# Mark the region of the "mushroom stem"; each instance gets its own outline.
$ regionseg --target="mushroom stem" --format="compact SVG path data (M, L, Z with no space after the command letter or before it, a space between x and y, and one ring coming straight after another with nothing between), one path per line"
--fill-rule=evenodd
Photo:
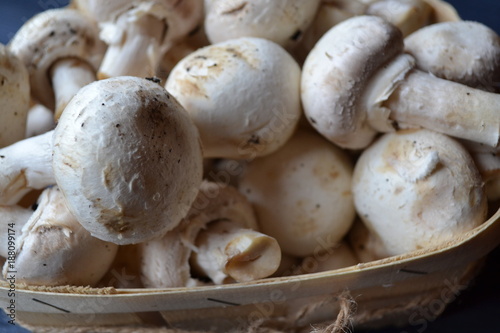
M34 189L42 189L48 186L56 183L53 172L52 165L52 142L53 130L43 134L22 140L4 148L0 149L0 204L7 205L11 205L15 204L26 194Z
M143 77L154 76L162 56L160 46L164 33L165 25L162 20L152 15L141 15L137 17L134 16L135 11L129 11L123 15L117 20L116 25L120 26L123 30L121 33L117 33L116 27L109 29L112 34L116 34L119 36L109 36L108 41L108 48L105 54L97 75L98 79L104 79L112 77L128 75L132 76ZM106 30L102 33L107 34Z
M394 91L383 105L391 110L389 118L394 121L423 127L452 136L486 144L493 147L498 146L500 137L500 119L499 115L500 95L476 89L457 83L439 78L419 70L411 70L404 79L400 81Z
M209 277L215 284L227 283L226 278L231 278L238 282L244 282L262 278L269 276L275 272L278 268L281 260L281 251L277 242L274 238L253 230L241 228L239 225L227 220L213 221L207 228L199 233L196 242L198 250L192 257L192 266L199 272Z
M96 80L95 72L89 64L77 58L67 58L59 60L51 67L50 71L55 97L55 110L54 119L57 121L72 97L84 86Z

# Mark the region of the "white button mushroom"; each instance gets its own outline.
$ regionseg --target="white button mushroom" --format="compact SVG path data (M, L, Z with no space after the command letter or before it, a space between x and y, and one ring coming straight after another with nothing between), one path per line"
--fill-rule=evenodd
M276 0L272 1L264 0L245 1L239 0L205 0L205 18L204 22L207 35L212 44L219 43L231 39L243 37L256 37L268 39L284 47L295 44L302 34L312 22L319 6L320 0Z
M352 165L344 152L312 131L298 131L286 145L271 155L255 159L248 164L240 180L239 187L240 191L247 196L254 207L262 232L277 239L284 253L304 257L326 249L337 244L347 233L355 217L355 213L351 190Z
M201 283L191 276L192 271L198 277L210 278L212 283L219 284L234 281L248 281L266 277L275 272L280 264L281 252L276 240L257 231L257 224L251 204L236 188L211 182L205 181L201 185L199 194L190 211L179 227L169 232L163 237L142 244L143 266L144 285L151 287L175 287L190 286Z
M369 146L378 131L389 132L398 127L423 127L450 135L495 146L499 145L500 131L500 118L498 114L500 95L490 93L450 81L441 79L419 70L415 69L414 58L407 54L403 54L403 39L399 30L379 17L371 16L359 16L347 20L330 29L320 40L309 54L303 66L302 85L302 101L306 115L312 126L328 139L344 148L359 149Z
M55 119L59 117L67 103L80 88L96 79L95 72L99 65L106 46L99 40L97 27L87 18L76 10L68 8L56 8L39 13L26 22L18 31L10 42L9 47L24 63L29 71L31 86L31 94L36 100L55 112Z
M446 22L431 25L416 31L404 39L405 51L415 57L417 67L422 70L433 74L441 78L461 83L473 87L480 87L491 90L494 83L500 81L500 37L495 31L481 23L466 21Z
M52 164L52 142L53 130L43 134L25 139L17 142L9 146L0 149L0 205L12 205L18 203L26 194L35 189L40 190L48 186L56 183L53 173Z
M20 59L16 56L4 45L0 43L0 101L2 104L2 108L0 112L0 148L7 146L25 138L25 130L30 100L30 88L28 71Z
M209 158L213 157L243 159L268 154L282 146L291 136L299 120L301 112L300 97L300 68L294 59L278 44L264 39L247 37L227 41L205 47L192 53L179 62L171 72L165 86L170 93L175 96L188 112L199 129L205 157Z
M184 38L201 23L203 15L203 0L117 0L107 1L85 0L76 0L72 3L81 11L98 22L100 27L100 37L109 46L98 72L98 77L102 79L111 77L127 75L142 77L156 76L157 68L164 53L176 42Z
M17 245L15 263L5 262L3 269L4 277L8 276L9 271L15 271L17 282L33 285L78 285L82 286L93 285L99 281L109 268L116 254L118 245L102 241L91 236L78 222L66 207L64 197L57 187L52 187L43 191L40 197L38 207L24 226L21 233L17 239Z
M202 156L197 129L183 108L161 85L146 79L124 76L94 82L81 89L69 103L54 132L53 167L57 183L67 199L69 208L78 220L95 237L123 245L145 241L174 228L186 214L197 194L202 177Z
M407 130L394 133L385 134L363 152L356 163L353 178L353 193L355 205L359 216L372 234L377 240L379 251L386 255L397 255L424 248L442 245L479 225L485 221L487 214L487 203L480 174L469 153L455 140L445 135L427 130Z

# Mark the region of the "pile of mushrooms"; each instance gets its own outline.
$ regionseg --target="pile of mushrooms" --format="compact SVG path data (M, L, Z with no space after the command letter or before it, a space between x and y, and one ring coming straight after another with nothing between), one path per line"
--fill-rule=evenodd
M0 115L0 256L13 259L6 234L16 233L15 261L5 259L4 276L15 263L21 282L36 285L85 285L124 288L172 288L247 282L270 277L318 272L445 245L486 221L490 207L497 207L500 196L500 36L481 23L462 21L452 6L440 0L277 0L273 1L189 0L73 0L68 7L44 11L26 22L7 45L0 47L0 101L7 106ZM130 277L126 282L115 278L117 270Z

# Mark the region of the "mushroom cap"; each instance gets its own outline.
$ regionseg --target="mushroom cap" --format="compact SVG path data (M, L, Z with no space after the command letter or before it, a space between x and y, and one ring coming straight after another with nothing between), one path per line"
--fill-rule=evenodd
M367 123L367 110L363 107L362 100L363 92L370 79L382 66L401 53L403 49L403 40L401 32L395 27L380 17L370 16L356 16L338 24L326 32L307 56L302 69L301 94L304 111L311 125L321 134L331 141L342 147L354 149L363 148L372 141L376 133Z
M300 92L300 67L292 57L278 44L261 38L245 37L207 46L192 53L183 59L173 68L166 82L166 89L175 96L188 112L199 129L204 151L204 157L213 157L243 159L268 154L282 146L292 135L301 115Z
M420 29L405 38L405 50L416 59L417 67L423 71L427 71L441 78L475 87L487 87L500 80L500 36L492 29L478 22L462 21L444 22L431 25Z
M243 228L257 230L258 226L253 208L246 198L234 187L227 185L204 180L200 185L199 192L190 210L177 228L168 232L162 237L140 244L142 255L142 270L143 282L146 287L178 287L191 286L198 283L191 276L191 268L188 260L197 248L195 244L199 232L212 222L223 220L231 221Z
M428 130L409 130L385 134L363 152L356 163L353 178L353 193L355 205L359 216L367 227L380 240L388 255L397 255L423 248L441 245L484 222L487 212L487 203L480 174L469 153L455 140L447 136Z
M351 190L352 165L344 152L312 131L298 131L286 145L271 155L255 159L248 164L239 184L239 190L248 197L255 210L261 232L275 238L278 242L284 253L303 257L336 245L348 231L355 217L355 213Z
M150 15L164 21L166 26L161 44L162 44L163 53L170 47L172 43L178 41L186 36L201 23L203 16L203 0L114 0L110 1L92 0L74 0L73 2L78 10L99 23L101 31L101 37L106 43L111 44L123 37L123 27L119 27L116 23L119 16L127 12L130 14L129 20L138 19L145 15Z
M118 245L102 241L91 236L78 222L66 207L64 197L56 186L44 190L40 197L38 207L24 226L18 241L18 246L15 265L17 271L16 276L18 282L34 285L78 285L82 286L93 285L99 281L109 268L116 254ZM8 270L8 265L4 265L4 276Z
M53 168L57 182L68 201L68 206L82 225L96 237L123 245L145 241L174 228L186 214L197 194L202 175L202 156L197 129L181 105L158 84L146 79L124 76L94 82L81 89L67 106L54 132Z
M75 57L87 62L96 71L102 59L105 49L104 43L99 40L97 26L83 14L74 9L68 8L58 8L44 11L34 16L21 27L9 43L10 48L25 64L29 72L32 96L50 109L54 109L54 96L50 79L49 71L52 65L59 59Z
M26 124L30 101L30 88L28 72L23 62L4 45L0 43L0 99L2 102L2 109L0 113L0 148L10 145L24 138Z
M320 4L321 0L276 0L272 1L264 0L245 1L237 0L205 0L205 18L204 23L207 35L212 44L241 37L255 37L264 38L272 41L285 47L296 42L312 22Z

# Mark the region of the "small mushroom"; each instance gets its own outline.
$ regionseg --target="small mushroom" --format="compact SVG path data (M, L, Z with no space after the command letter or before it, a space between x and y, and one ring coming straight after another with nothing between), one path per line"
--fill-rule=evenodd
M415 60L411 55L403 54L403 38L399 30L381 18L374 16L357 16L335 26L324 35L309 54L304 64L302 72L301 93L304 111L312 126L320 133L330 140L343 148L360 149L367 147L373 140L377 132L389 132L399 128L422 127L460 138L483 143L494 147L499 144L500 132L500 117L498 117L499 95L472 88L458 83L438 78L415 68Z
M205 158L229 158L240 159L251 158L271 153L283 145L293 133L301 115L300 92L300 67L292 57L278 44L262 38L244 37L204 47L190 54L179 62L170 73L165 86L170 93L175 96L188 112L199 130Z
M0 256L4 258L15 258L16 240L20 239L22 228L28 221L33 213L32 208L26 208L16 205L8 206L0 205L0 217L1 221L0 226Z
M91 286L96 284L108 270L116 254L118 245L102 241L91 236L78 222L66 207L64 197L57 187L51 187L43 191L40 197L37 209L33 213L22 229L21 233L17 239L17 245L15 263L5 262L3 269L3 274L6 278L10 271L15 271L17 282L32 285L43 285L47 286L62 285L68 285Z
M500 81L500 37L495 31L481 23L466 21L459 21L455 22L445 22L431 25L418 30L404 39L405 51L415 57L417 67L423 71L429 72L438 77L473 87L480 87L491 90L494 83Z
M197 129L181 105L158 83L142 78L122 76L93 82L80 90L65 109L54 132L53 143L53 167L56 181L67 200L68 207L82 225L95 237L122 245L146 241L174 228L186 214L197 194L203 171L202 156Z
M284 253L302 257L308 256L336 245L347 233L355 217L355 213L351 190L352 165L346 153L312 131L300 130L284 146L273 154L253 160L249 162L240 180L239 189L253 204L262 232L277 239Z
M420 249L443 245L484 222L487 215L487 202L481 177L475 164L467 150L455 140L445 135L428 130L406 130L384 135L363 151L355 165L352 190L357 213L371 234L373 247L379 251L375 256L392 256L410 252Z
M500 147L494 148L476 144L472 142L468 142L462 141L462 143L470 153L483 179L487 198L491 202L500 200Z
M109 46L97 74L99 79L126 75L142 77L148 77L155 76L160 62L163 56L171 47L175 43L183 39L200 24L203 16L203 0L118 0L106 1L84 0L74 0L73 3L77 9L96 21L100 28L100 37Z
M25 64L29 72L31 87L31 93L33 98L55 112L54 116L57 120L69 101L79 89L87 84L96 80L95 73L103 57L105 46L99 39L97 26L91 21L75 9L67 8L56 8L39 13L26 22L18 31L9 43L10 48Z
M0 43L0 100L2 104L2 108L0 112L0 148L7 146L25 138L25 130L30 99L30 88L28 72L22 61L4 45Z
M213 45L227 40L243 37L255 37L268 39L284 47L296 44L304 32L312 22L320 4L320 0L276 0L272 1L264 0L245 1L239 0L205 0L205 30L210 41Z
M53 130L40 135L24 139L6 147L0 149L0 205L12 205L16 204L27 194L33 190L41 190L48 186L56 183L52 167L52 142Z
M199 194L190 211L179 226L162 237L142 244L144 285L151 287L179 287L195 285L201 283L191 276L192 271L196 277L210 278L211 282L216 284L249 281L269 276L275 272L279 266L281 258L281 252L276 240L259 232L253 209L248 200L233 187L205 181L201 185Z

